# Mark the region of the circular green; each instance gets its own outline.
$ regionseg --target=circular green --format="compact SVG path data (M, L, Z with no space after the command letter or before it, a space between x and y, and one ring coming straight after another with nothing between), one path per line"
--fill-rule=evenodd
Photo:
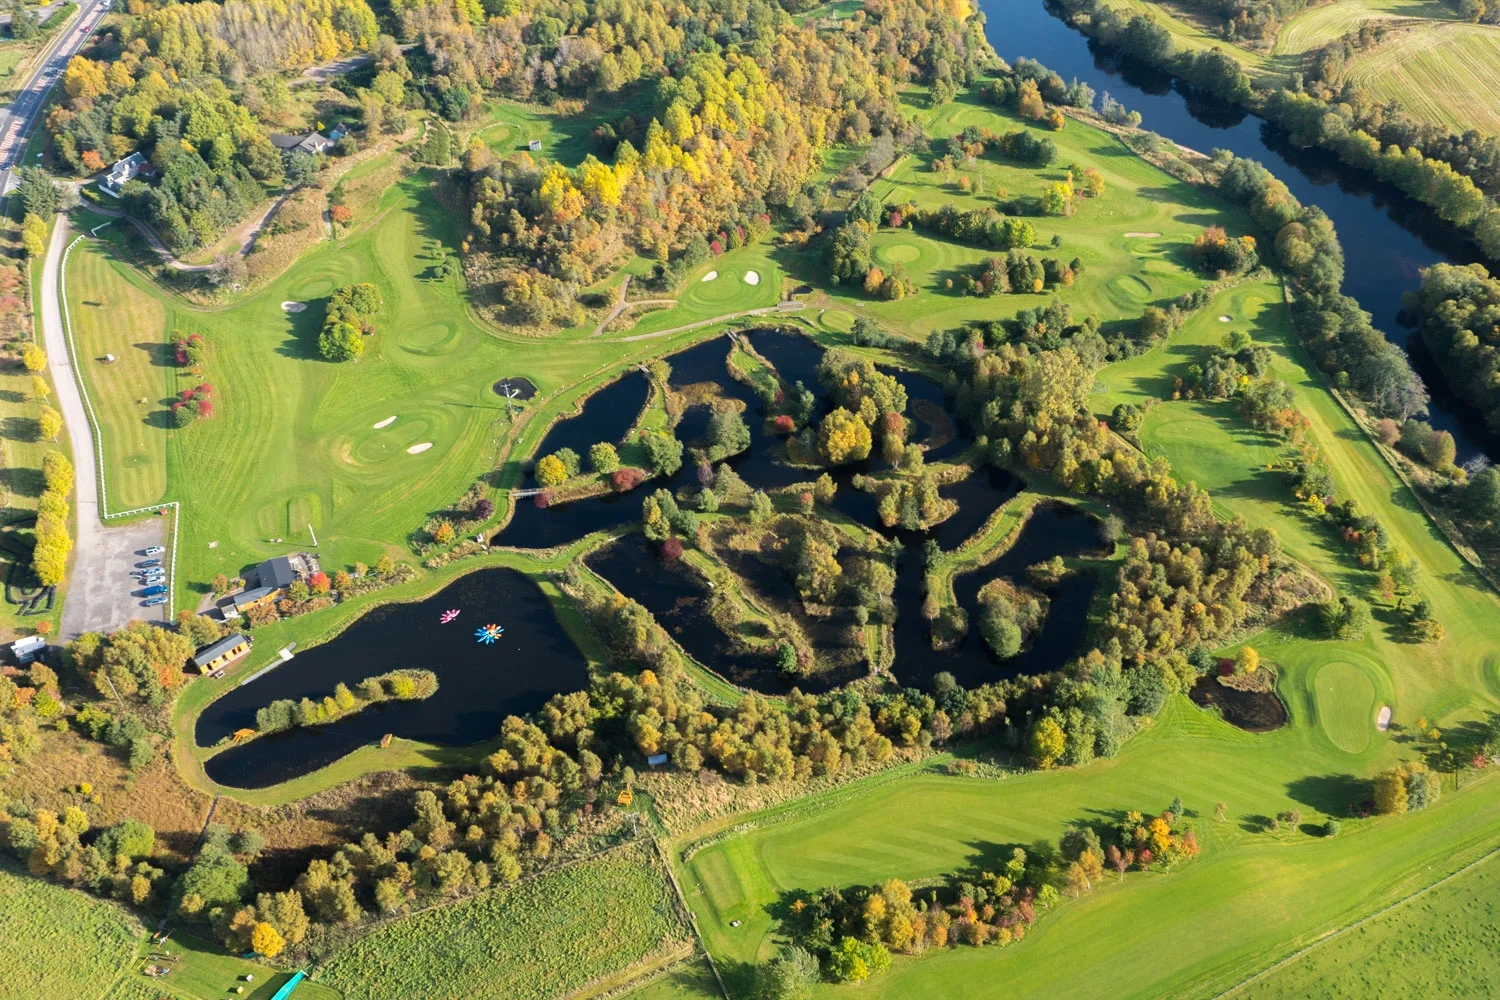
M438 321L408 330L400 335L399 342L402 349L410 353L422 355L430 355L447 353L455 346L458 339L458 330L456 325L450 322Z
M905 264L914 262L922 256L921 248L909 243L899 242L881 247L876 254L886 261Z
M835 332L846 332L852 329L855 317L850 313L837 309L824 310L821 316L822 325Z
M300 284L291 294L292 299L299 301L307 301L331 295L335 287L333 281L326 279L310 279Z
M1365 671L1350 663L1335 660L1320 667L1312 678L1314 701L1320 726L1333 744L1348 753L1361 753L1369 746L1374 720L1376 691L1374 683Z
M1107 283L1110 290L1123 299L1134 302L1144 302L1149 300L1153 294L1150 284L1141 277L1134 275L1118 275L1109 279Z

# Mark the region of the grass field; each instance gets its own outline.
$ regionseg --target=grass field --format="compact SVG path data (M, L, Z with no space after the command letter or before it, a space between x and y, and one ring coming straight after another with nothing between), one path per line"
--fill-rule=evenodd
M1198 286L1201 281L1184 266L1184 251L1205 225L1217 217L1243 229L1245 222L1191 187L1167 179L1107 134L1070 121L1061 133L1044 130L981 103L965 95L935 114L925 113L935 152L946 138L972 125L1002 132L1021 126L1052 139L1059 149L1055 165L1042 171L1018 166L989 155L972 168L955 170L951 177L929 169L933 155L909 155L885 178L871 186L882 202L912 201L924 209L951 203L962 210L990 206L999 197L1039 196L1047 184L1065 177L1069 162L1095 167L1105 175L1106 193L1098 199L1080 198L1072 218L1033 218L1039 235L1034 254L1082 260L1087 270L1073 287L1055 290L1079 318L1093 312L1106 322L1137 317L1146 305L1175 297ZM826 297L835 308L823 314L833 330L847 314L865 315L913 337L956 327L975 318L999 318L1048 303L1055 292L978 299L961 293L961 277L996 252L946 241L920 232L882 229L871 240L874 259L887 271L898 263L921 289L918 295L896 302L876 301L858 290L832 289ZM807 255L788 255L785 265L795 278L815 280L820 264ZM972 194L957 187L961 176L970 179ZM1063 238L1059 249L1049 247L1055 233ZM1158 233L1150 237L1127 237L1125 233Z
M1388 996L1479 996L1500 979L1500 914L1496 914L1500 891L1500 862L1492 858L1435 889L1341 937L1317 946L1314 950L1252 984L1237 995L1247 1000L1274 1000L1292 996L1316 1000L1352 1000Z
M966 866L988 867L1013 845L1057 837L1072 820L1107 819L1128 808L1154 809L1180 794L1197 822L1203 855L1172 873L1108 882L1094 895L1045 915L1023 943L1003 950L962 947L898 962L892 972L855 990L828 988L822 995L972 997L977 983L1004 984L1005 996L1203 997L1215 995L1284 953L1424 885L1495 843L1494 824L1500 817L1500 783L1491 778L1447 796L1431 811L1394 819L1344 824L1344 835L1331 841L1302 831L1262 832L1257 818L1296 807L1309 825L1361 793L1350 771L1356 761L1316 739L1306 716L1294 708L1296 726L1263 736L1245 735L1178 698L1119 757L1062 774L1034 773L1000 782L929 775L852 791L823 810L792 807L781 817L751 818L745 834L704 847L683 868L683 888L735 997L747 997L751 967L775 953L774 923L767 910L788 892L899 877L918 880ZM1219 800L1229 804L1229 822L1214 822L1213 806Z
M8 860L0 864L0 941L6 942L0 962L0 996L19 998L46 997L74 997L87 1000L103 995L132 957L140 927L116 906L17 871Z
M165 945L158 947L144 941L137 954L137 959L123 979L124 996L132 996L133 992L155 997L166 991L189 1000L224 1000L237 985L246 992L235 995L241 1000L269 1000L293 975L227 953L221 948L200 939L174 932ZM294 990L298 1000L340 1000L339 992L317 983L305 981ZM163 978L154 981L142 973L154 953L176 955L180 960L172 964L172 971ZM106 1000L115 1000L117 993L111 993Z
M516 1000L539 1000L571 994L594 982L664 955L688 950L688 931L664 872L650 846L639 843L452 906L428 911L382 928L344 949L318 971L317 980L350 996L378 1000L437 1000L492 996Z

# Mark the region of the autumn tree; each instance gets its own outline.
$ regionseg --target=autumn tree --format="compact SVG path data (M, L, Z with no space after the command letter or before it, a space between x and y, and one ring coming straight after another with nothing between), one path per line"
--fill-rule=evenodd
M819 430L818 445L824 460L832 466L863 460L868 457L873 442L869 426L856 415L843 407L837 407L825 417Z
M1062 728L1052 716L1045 716L1034 724L1030 738L1030 753L1041 768L1049 768L1062 757L1066 748L1066 738Z
M262 921L255 924L251 937L251 949L265 958L273 958L280 954L285 944L283 937L271 923Z

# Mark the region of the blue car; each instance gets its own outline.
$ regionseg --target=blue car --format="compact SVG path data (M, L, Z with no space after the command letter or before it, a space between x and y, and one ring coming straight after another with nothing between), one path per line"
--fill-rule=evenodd
M164 594L158 596L152 597L142 602L142 606L148 607L164 605L167 601L167 598Z
M141 596L150 597L158 595L164 595L167 591L167 587L160 585L154 585L144 589L141 593Z
M158 559L149 559L136 564L137 568L144 569L155 567L159 567L162 565L162 561Z

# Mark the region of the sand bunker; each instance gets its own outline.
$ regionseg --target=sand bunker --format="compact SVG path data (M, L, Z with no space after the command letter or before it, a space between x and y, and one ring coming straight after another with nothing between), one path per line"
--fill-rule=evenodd
M397 416L391 416L372 425L374 429L382 429L392 424L397 420Z
M282 301L281 308L288 313L303 313L307 308L307 303L298 301Z
M1228 315L1222 315L1218 318L1221 323L1228 323L1232 321L1232 317Z
M1157 232L1127 232L1123 235L1128 238L1155 238L1161 236L1161 233Z
M716 270L712 270L706 274L699 280L702 282L708 282L714 280L718 277L718 273Z
M746 272L744 279L745 283L754 286L760 284L760 277L757 271L751 270Z
M424 452L434 446L432 442L424 442L413 445L406 449L409 454L416 454Z
M1390 706L1383 706L1378 713L1376 725L1379 731L1388 731L1392 715L1392 710Z

